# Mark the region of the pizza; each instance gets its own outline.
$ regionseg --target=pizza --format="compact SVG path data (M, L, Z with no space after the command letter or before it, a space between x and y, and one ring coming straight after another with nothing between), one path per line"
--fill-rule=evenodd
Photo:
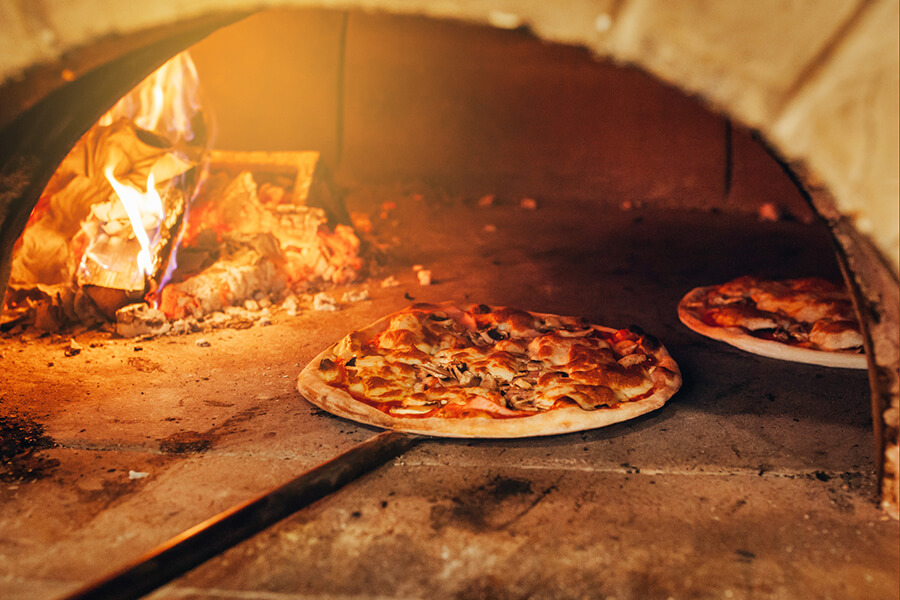
M866 358L863 352L863 340L850 298L845 288L820 278L806 278L776 281L744 276L724 284L693 289L679 302L678 315L683 324L698 333L725 342L749 352L777 359L835 367L866 369Z
M661 407L681 386L680 370L665 348L653 337L636 328L617 329L591 324L580 318L531 312L514 308L477 305L461 308L447 302L443 304L416 304L351 333L319 354L298 377L298 389L310 402L335 415L379 427L434 436L504 438L551 435L605 426L638 416Z

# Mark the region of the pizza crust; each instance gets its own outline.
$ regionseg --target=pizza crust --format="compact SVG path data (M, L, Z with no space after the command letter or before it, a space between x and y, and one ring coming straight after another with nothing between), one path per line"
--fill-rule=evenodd
M749 334L742 329L735 327L721 327L711 326L702 321L702 316L693 308L704 300L707 294L718 286L708 286L692 289L678 304L678 315L681 322L695 332L710 338L727 343L742 350L758 355L786 361L840 368L867 369L867 360L865 354L836 351L826 351L789 345L770 340L760 339Z
M503 418L479 417L457 418L406 418L392 416L356 399L345 390L330 386L317 374L320 361L334 356L335 343L323 351L304 368L297 380L298 390L309 402L330 413L361 423L398 431L442 437L463 438L516 438L555 435L602 427L638 417L661 407L680 387L682 382L680 369L662 345L654 352L658 365L674 373L665 384L646 398L588 411L577 407L553 409L530 416ZM393 315L389 315L359 331L370 339L387 329ZM537 316L550 316L539 313L531 313Z

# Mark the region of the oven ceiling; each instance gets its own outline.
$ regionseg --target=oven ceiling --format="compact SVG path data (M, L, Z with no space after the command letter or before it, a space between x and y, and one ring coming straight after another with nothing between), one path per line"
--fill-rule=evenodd
M463 20L506 28L527 27L546 40L585 46L600 55L635 64L689 92L696 93L746 125L760 130L786 160L798 163L831 191L841 212L854 221L856 228L875 243L896 278L900 253L898 190L900 155L898 139L900 40L897 0L871 2L834 0L779 3L712 4L698 0L663 5L635 0L572 1L564 5L525 1L445 2L376 0L365 3L365 9ZM2 16L5 50L0 55L0 79L13 89L19 76L40 65L58 74L73 59L75 72L97 57L84 49L99 48L112 39L164 30L167 25L206 19L223 11L256 10L270 2L191 2L188 6L175 0L156 2L152 11L116 10L97 0L62 3L41 2L7 5ZM280 6L314 7L317 3L299 0L271 2ZM119 43L104 52L123 52L128 45ZM353 2L342 2L338 8L353 8Z

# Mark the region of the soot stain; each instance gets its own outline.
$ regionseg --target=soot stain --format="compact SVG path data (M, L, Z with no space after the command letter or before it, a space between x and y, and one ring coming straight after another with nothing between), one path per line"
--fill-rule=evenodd
M452 498L450 506L438 504L433 507L430 514L431 526L436 531L451 525L475 531L495 530L503 527L508 522L503 516L510 512L509 502L504 506L504 501L528 495L533 493L532 483L527 480L497 476L485 484L473 487Z
M127 359L127 363L132 367L141 372L164 372L164 370L159 363L143 357L134 357L134 356Z
M0 416L0 481L31 481L41 478L45 472L58 466L60 462L56 459L49 459L41 456L39 451L55 447L56 443L52 438L44 434L44 426L29 418L17 415Z
M251 407L233 415L220 424L204 432L190 431L182 431L158 440L161 452L169 454L182 454L201 453L210 449L218 440L226 435L246 430L245 425L257 416L266 414L266 410L262 407ZM222 403L223 406L233 406L230 404Z
M160 450L164 453L176 454L199 453L207 451L215 440L215 436L208 433L201 433L193 431L182 431L159 440L160 444Z

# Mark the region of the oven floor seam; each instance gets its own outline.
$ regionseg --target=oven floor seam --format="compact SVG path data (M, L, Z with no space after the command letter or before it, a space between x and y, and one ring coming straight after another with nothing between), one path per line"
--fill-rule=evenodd
M783 478L787 479L814 478L824 481L839 479L843 476L852 476L875 477L875 471L852 470L848 471L835 471L811 468L807 470L795 469L767 469L762 471L758 469L727 469L721 470L646 468L611 466L551 465L518 465L501 467L506 470L564 471L657 476L671 475L682 476L703 476L730 477L737 476L759 478ZM414 462L400 458L395 461L396 466L432 468L436 467L482 469L486 466L478 463L463 464L454 464L426 461Z
M506 466L502 468L516 470L588 472L628 475L662 476L666 475L685 476L707 476L730 477L736 476L793 479L798 478L817 478L823 481L849 476L875 477L875 471L855 470L833 470L819 469L812 467L808 469L781 469L741 468L712 470L701 468L693 469L637 467L632 465L626 466L613 465L605 466L543 464ZM80 443L67 440L57 442L56 449L104 452L127 452L187 458L196 457L234 458L283 461L288 460L302 460L302 456L287 454L276 454L249 452L219 451L213 450L195 453L175 453L162 451L158 448L134 445L124 446L120 445L112 446L90 443ZM438 467L480 469L486 465L475 463L446 463L435 461L412 461L399 457L391 465L399 467L418 467L429 468Z
M167 594L175 598L188 598L205 597L244 600L399 600L419 598L418 596L408 596L357 594L314 594L259 591L232 590L217 588L204 588L171 586L164 589Z

